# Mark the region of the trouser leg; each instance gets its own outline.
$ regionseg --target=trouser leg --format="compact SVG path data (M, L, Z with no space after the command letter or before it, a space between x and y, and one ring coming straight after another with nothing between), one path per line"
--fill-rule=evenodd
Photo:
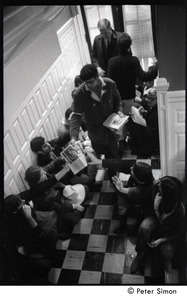
M158 221L155 216L150 216L143 220L141 224L140 225L138 232L137 242L135 250L136 250L138 259L140 264L144 264L147 256L148 250L149 252L149 247L147 243L150 242L151 234L154 229L158 226Z

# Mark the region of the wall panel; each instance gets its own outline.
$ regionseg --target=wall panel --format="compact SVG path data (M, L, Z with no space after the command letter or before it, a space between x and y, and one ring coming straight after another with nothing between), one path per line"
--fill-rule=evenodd
M83 56L79 49L78 42L78 37L75 33L74 19L70 19L57 33L61 49L61 54L54 63L37 84L17 110L14 116L10 116L10 120L6 120L4 130L4 190L5 196L11 193L17 193L26 188L27 186L24 180L24 174L26 169L33 163L34 159L33 153L30 152L30 140L37 135L42 135L48 140L52 139L57 137L57 129L62 120L66 109L70 107L72 100L71 93L74 88L74 77L79 74L82 66L87 62L83 60Z

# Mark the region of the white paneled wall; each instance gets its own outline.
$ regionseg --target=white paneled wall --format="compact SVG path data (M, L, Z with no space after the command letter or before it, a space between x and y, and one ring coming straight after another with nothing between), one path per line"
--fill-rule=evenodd
M75 76L80 73L82 66L86 63L80 49L80 42L76 32L73 19L71 19L57 32L62 53L36 86L35 87L28 96L24 103L17 110L14 116L10 116L10 120L5 120L4 143L4 189L5 197L11 193L17 193L26 188L26 184L23 179L25 171L32 163L32 155L30 151L30 140L37 135L43 135L47 140L51 140L57 136L57 128L63 117L66 109L70 106L72 101L71 94L74 87L73 81Z
M168 175L176 177L183 181L185 177L185 151L186 153L185 144L185 91L169 91L167 92L169 85L165 78L159 78L155 80L155 84L157 91L158 112L159 120L159 127L160 149L161 168L162 176Z
M168 139L169 137L168 150L168 175L174 176L178 178L183 181L185 177L185 121L185 91L177 91L173 92L168 92L168 111L169 133Z

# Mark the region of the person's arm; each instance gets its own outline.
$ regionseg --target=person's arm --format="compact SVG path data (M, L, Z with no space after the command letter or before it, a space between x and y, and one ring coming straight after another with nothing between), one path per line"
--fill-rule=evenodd
M45 166L44 165L43 170L47 173L51 174L56 172L57 171L62 169L65 164L65 160L63 158L59 157L57 158L56 159Z
M152 81L153 80L157 77L158 73L158 62L156 61L152 68L149 71L145 72L142 68L138 59L137 57L136 59L136 76L144 82L148 81Z
M117 159L114 158L110 159L104 159L102 160L102 164L103 168L107 168L113 170L117 172L121 172L127 174L131 174L131 170L130 169L132 166L133 165L131 161L127 160Z
M117 83L113 82L112 89L112 93L114 108L114 112L118 113L121 117L123 115L122 108L121 97L119 92L116 86L116 84Z
M93 64L97 67L95 68L99 67L98 57L97 52L97 44L96 46L97 42L97 40L98 39L94 38L93 47L91 53L91 58L92 64Z
M70 121L70 133L71 141L70 141L73 145L73 142L77 141L79 137L79 132L80 130L82 117L84 108L83 107L82 102L79 94L77 97L77 92L74 96L74 107L73 114Z
M98 73L99 76L106 76L105 72L106 71L102 69L99 65L98 55L97 46L97 38L95 38L94 41L92 50L91 55L91 59L92 63L96 66Z
M22 210L23 214L29 225L32 229L36 228L38 225L37 223L32 216L31 212L32 210L30 206L28 205L23 205Z
M30 190L24 191L18 194L20 195L18 195L21 199L25 199L27 202L33 199L33 197L40 195L44 193L55 185L69 170L69 168L67 164L66 163L65 167L56 174L41 182L40 182L35 186L30 188Z
M69 173L70 169L67 163L66 163L63 168L62 170L61 170L57 173L55 175L56 180L59 181L62 177L63 179L63 176L67 174L68 171Z
M123 184L121 180L116 176L112 177L112 179L113 183L118 191L122 193L127 195L128 193L128 188L123 187Z

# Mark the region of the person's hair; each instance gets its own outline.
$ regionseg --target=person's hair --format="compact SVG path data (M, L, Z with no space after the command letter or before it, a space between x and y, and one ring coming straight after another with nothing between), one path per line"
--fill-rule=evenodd
M37 153L38 151L42 151L42 147L45 143L45 138L40 136L33 138L30 143L30 147L33 152Z
M121 33L118 38L117 40L118 52L120 54L127 53L132 43L132 39L131 38L127 33Z
M80 72L80 78L84 81L88 80L92 78L96 78L98 75L97 69L95 65L93 64L87 64L84 66L83 67Z
M181 181L175 177L171 176L165 176L160 179L162 202L162 204L163 208L165 212L168 212L174 209L175 205L181 203L183 199L183 185Z
M99 28L103 25L107 28L111 28L111 25L109 20L105 18L101 19L100 19L97 24L98 29Z
M157 92L155 88L153 87L151 87L148 92L147 95L147 97L150 97L148 98L154 100L157 99Z
M32 166L28 168L25 173L25 179L28 183L31 186L35 185L39 182L41 175L41 168L38 166Z
M80 86L83 82L80 77L80 75L77 75L74 80L74 83L75 87L79 87L79 84Z
M13 194L12 194L8 196L4 199L4 211L8 213L13 213L17 211L17 208L20 204L20 198L17 196Z
M141 185L143 185L153 183L154 179L152 172L152 169L150 165L146 163L142 162L136 162L133 167L133 171L135 178L134 178L137 183Z

